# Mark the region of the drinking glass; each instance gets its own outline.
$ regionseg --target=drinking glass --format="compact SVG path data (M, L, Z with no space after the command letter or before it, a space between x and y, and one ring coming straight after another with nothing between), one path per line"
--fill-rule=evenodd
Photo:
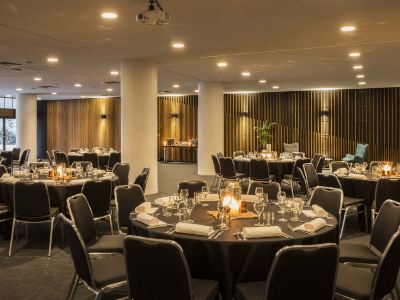
M188 198L189 194L189 193L188 189L181 189L180 194L181 198L186 199Z
M188 214L188 218L186 222L188 223L192 223L195 221L191 220L191 213L193 209L194 208L196 203L195 204L195 199L193 198L189 198L185 201L186 203L186 209Z
M86 170L88 174L89 178L90 177L93 175L93 168L92 164L88 164L86 168Z
M201 192L202 190L203 199L206 201L207 197L209 193L209 189L207 185L205 186L203 186ZM208 206L210 205L206 202L203 202L202 205L203 206Z
M175 216L177 216L181 217L183 215L180 211L183 198L181 198L176 192L173 197L174 197L174 203L176 207L177 212L176 210Z
M217 203L218 217L220 222L218 226L221 230L229 230L229 226L230 218L229 210L228 206L224 205L222 200Z
M301 206L300 202L297 198L293 200L292 213L291 221L293 222L297 222L301 220L299 218L300 210L300 206Z
M278 206L279 206L280 210L281 211L277 212L283 216L277 221L283 222L287 222L287 219L284 218L285 211L286 205L286 193L284 192L278 192L277 198L278 202Z
M171 212L174 206L174 197L172 196L171 195L168 199L167 203L164 203L163 207L163 216L168 217L169 217L173 214Z
M263 226L263 224L261 222L261 216L263 212L264 208L264 202L260 201L255 201L253 205L254 210L258 217L258 223L255 224L255 226Z
M256 187L255 190L255 194L259 199L263 196L264 192L263 194L263 188L261 187Z
M396 165L396 169L395 169L398 176L400 175L400 163L397 163Z

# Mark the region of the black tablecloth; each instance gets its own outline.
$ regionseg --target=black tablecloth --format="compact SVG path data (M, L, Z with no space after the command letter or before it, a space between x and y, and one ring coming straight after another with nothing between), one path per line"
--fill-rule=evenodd
M108 164L109 159L109 155L98 155L99 164L99 168L104 169ZM82 161L83 159L83 155L79 154L68 154L68 161L70 165L74 162L77 161Z
M165 233L169 228L148 229L146 225L132 219L129 233L141 236L174 240L182 246L189 265L192 277L218 280L224 299L232 300L234 283L241 282L265 280L277 251L286 245L301 244L313 244L337 241L337 219L328 221L336 226L326 227L312 235L289 231L286 224L275 221L275 225L280 225L285 233L292 235L294 239L277 238L259 239L249 239L245 241L238 241L232 234L241 230L243 226L252 226L256 223L256 219L231 220L230 230L224 233L216 240L209 240L205 237L175 233L171 235ZM192 218L196 223L215 226L217 222L205 212L216 209L216 202L211 202L209 207L197 206L192 213ZM170 223L177 222L177 217L160 218ZM274 205L269 205L268 210L278 211L278 207ZM275 220L279 219L281 215L275 214Z
M292 174L294 163L294 161L268 161L269 171L270 175L275 175L275 178L277 182L281 182L283 178L284 175L288 174ZM237 172L240 173L245 173L247 177L248 175L249 177L249 165L250 161L245 159L234 159L235 167Z

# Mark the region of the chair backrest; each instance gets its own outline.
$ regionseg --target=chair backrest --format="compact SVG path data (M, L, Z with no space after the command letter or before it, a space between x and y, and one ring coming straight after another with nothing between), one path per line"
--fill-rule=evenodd
M130 213L134 211L136 207L142 203L146 200L142 190L140 186L136 184L132 185L123 185L116 187L114 191L115 195L115 201L117 210L118 226L121 227L127 227L129 224L129 217Z
M115 164L121 162L121 152L111 152L109 156L108 165L109 168L113 168Z
M95 169L99 167L99 161L97 153L93 152L85 152L83 155L83 160L86 161L90 161Z
M141 174L138 175L133 183L139 185L142 189L143 192L145 192L150 172L150 168L148 167L144 167L141 173Z
M309 163L311 162L309 158L305 158L301 159L297 159L294 164L293 168L292 175L294 178L300 178L300 176L298 172L298 168L300 168L300 170L303 170L303 166L305 163Z
M331 171L334 172L338 170L339 169L344 168L348 170L349 170L349 166L347 162L343 161L333 161L330 166L331 166Z
M393 234L399 230L400 222L400 203L392 200L386 200L383 204L378 214L372 229L370 243L373 246L382 253L383 253L389 241Z
M62 220L64 227L64 235L67 239L70 250L76 273L82 281L83 280L88 286L94 287L91 262L84 243L75 225L67 218L62 214L61 215Z
M217 152L216 157L217 155L218 160L222 157L224 157L224 154L221 152Z
M204 181L198 181L194 180L192 181L183 181L179 182L178 187L178 192L179 194L182 189L188 189L189 195L190 198L194 197L194 193L197 192L201 192L203 186L207 186L207 183Z
M343 191L339 189L319 186L320 187L316 187L311 196L310 205L314 205L314 204L318 205L331 214L337 218L338 224L342 224L340 222L341 218L340 211L342 207L343 201Z
M267 161L264 159L251 159L249 165L249 176L251 180L261 181L264 180L269 180L270 173L269 172L269 167Z
M49 167L49 163L47 162L42 162L38 161L40 162L33 162L29 163L29 166L32 170L32 167L36 166L36 168L42 168Z
M373 204L373 205L378 212L379 210L383 204L387 199L391 199L400 202L400 179L398 178L380 178L376 186L375 193L375 198Z
M331 243L326 244L291 246L286 246L278 251L268 275L265 298L266 300L285 299L333 299L337 270L339 254L338 245ZM310 288L312 282L317 283ZM307 276L305 276L304 270L307 270Z
M235 166L233 161L232 158L228 157L221 157L219 160L220 164L222 177L227 178L231 178L235 176L236 175Z
M7 167L10 167L11 166L13 161L12 152L10 151L2 151L0 155L0 156L4 158L4 159L1 164Z
M212 159L214 168L214 172L218 175L221 175L221 170L219 160L217 156L213 154L211 155Z
M47 149L46 151L47 157L50 165L53 165L53 159L49 151Z
M292 153L295 152L299 152L299 143L290 143L292 144L287 143L283 143L283 146L284 152Z
M128 185L129 183L129 177L130 165L127 163L116 163L114 166L113 171L112 171L118 178L119 185Z
M50 219L50 200L48 192L46 185L42 182L16 182L14 185L14 215L17 220L28 220L35 221L46 219Z
M320 159L323 155L319 154L314 154L312 158L311 162L316 170L318 163Z
M355 154L355 162L361 163L364 162L367 154L368 148L368 144L359 144L361 143L357 144Z
M321 173L322 171L323 166L325 161L325 156L321 154L314 154L314 155L311 162L314 166L315 170L316 168L317 173Z
M65 152L63 152L55 151L54 154L55 163L58 164L66 164L64 165L69 166L68 156L67 156Z
M233 158L241 157L245 157L245 155L244 151L234 151L233 154Z
M335 174L324 174L320 173L322 174L318 174L318 181L320 186L330 187L340 189L342 189L342 187L340 182L338 178Z
M21 148L13 148L12 151L12 159L14 160L18 160L19 162L20 156L20 152Z
M19 164L22 165L26 163L26 161L27 163L29 159L30 149L27 149L23 151L20 159Z
M297 168L297 172L300 186L302 192L309 197L310 195L310 191L303 171L299 168Z
M83 194L77 194L72 196L67 199L67 204L70 215L77 229L85 244L90 243L96 240L96 227L92 211L86 198Z
M7 169L4 165L0 165L0 179L4 174L8 173Z
M375 272L371 292L370 299L383 299L385 295L389 294L394 288L396 283L399 270L400 266L400 235L398 230L391 238L381 257Z
M90 165L93 167L93 166L92 162L88 161L74 161L73 163L72 161L71 168L76 168L77 164L80 163L83 171L86 172L87 167Z
M319 185L317 173L315 168L313 164L311 163L304 163L303 166L304 174L309 188L314 188Z
M109 214L111 207L110 208L111 202L112 184L111 180L106 179L102 180L90 180L85 182L82 188L82 193L86 198L88 202L93 213L94 217L103 216Z
M369 166L369 170L373 170L371 169L375 166L380 166L378 165L382 162L380 161L371 161L370 165Z
M124 251L126 266L126 270L128 281L128 291L129 299L163 299L186 300L193 299L192 287L189 268L181 246L174 241L147 238L136 236L127 236L124 240ZM156 288L148 288L150 283L158 287Z
M292 158L303 158L305 157L305 153L303 152L292 152L291 155L292 153Z
M325 165L325 156L322 156L319 161L317 165L317 166L316 170L318 174L321 173L322 173L324 165Z
M255 194L255 191L256 187L262 187L263 189L264 194L268 194L268 199L272 199L276 200L277 198L277 193L281 190L280 185L279 183L275 182L256 181L252 181L247 192L247 194L251 195Z

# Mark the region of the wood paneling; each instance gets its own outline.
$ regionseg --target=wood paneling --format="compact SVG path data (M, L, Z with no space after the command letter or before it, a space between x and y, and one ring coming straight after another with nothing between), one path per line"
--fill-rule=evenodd
M173 138L179 141L187 141L190 139L197 138L197 124L198 102L197 95L190 95L186 96L174 96L158 97L158 159L163 161L164 157L162 144L169 138ZM193 162L197 160L197 152L193 149L185 149L175 148L169 150L169 160L189 161ZM178 118L171 118L171 114L176 114Z
M348 152L354 154L357 143L365 143L369 144L368 160L383 160L400 161L400 88L381 88L377 89L342 90L328 91L307 91L247 94L226 94L224 98L225 119L225 155L232 155L234 150L253 151L259 148L254 130L254 126L258 126L265 120L277 122L271 147L278 152L283 152L282 142L300 142L300 150L311 156L315 153L323 153L336 160L340 159ZM240 116L240 112L247 112L249 116Z
M47 107L47 149L56 149L64 151L68 151L72 148L82 147L91 148L96 146L109 148L120 149L120 100L117 98L102 98L100 99L59 100L57 101L46 101ZM106 115L106 119L101 118L102 113Z

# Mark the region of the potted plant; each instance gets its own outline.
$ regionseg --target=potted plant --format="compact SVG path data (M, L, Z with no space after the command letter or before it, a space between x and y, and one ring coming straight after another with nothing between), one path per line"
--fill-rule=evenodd
M270 142L272 138L272 129L278 124L275 122L270 122L267 120L262 123L262 126L257 126L254 128L256 132L257 136L257 138L260 142L263 148L266 148L267 151L271 151L271 146Z

